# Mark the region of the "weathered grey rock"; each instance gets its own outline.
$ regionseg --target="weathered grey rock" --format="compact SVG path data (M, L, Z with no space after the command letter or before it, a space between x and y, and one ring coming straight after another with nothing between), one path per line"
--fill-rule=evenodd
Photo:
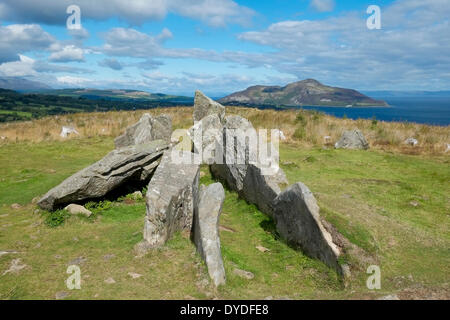
M63 126L61 130L60 136L63 138L67 138L69 135L74 134L79 135L78 131L74 128L73 127Z
M60 291L62 292L57 292L55 295L55 299L58 300L62 300L69 296L69 293L68 292Z
M117 282L111 277L108 278L103 281L107 284L114 284Z
M149 114L145 113L137 123L127 128L125 133L115 139L115 145L116 149L150 142L154 140L159 140L169 141L172 133L172 125L171 118L166 115L161 115L154 118Z
M152 129L151 129L153 140L158 140L160 139L169 142L172 134L172 120L170 116L165 114L162 114L155 117L152 122Z
M254 278L254 274L251 272L236 268L232 272L242 278L249 280L252 280Z
M193 113L194 122L202 120L205 117L212 114L217 114L221 122L224 120L225 112L225 107L206 96L201 92L197 90L195 93L194 104L194 115Z
M411 137L407 139L406 139L404 143L412 146L417 146L419 142L418 141L418 140Z
M223 141L223 150L224 154L221 162L216 162L211 165L211 170L214 176L223 179L231 189L238 192L242 190L243 186L243 181L245 177L248 165L250 159L256 160L256 155L253 150L250 150L246 144L244 139L232 139L238 132L232 130L240 130L239 135L242 136L244 135L256 137L256 131L248 120L239 116L227 116L225 120L222 143Z
M80 205L75 204L71 204L67 206L63 209L65 210L72 214L82 214L86 216L86 217L90 217L92 214L92 212Z
M343 148L344 149L361 149L366 150L370 147L364 136L360 130L352 130L350 131L345 131L342 136L338 142L336 142L335 147L337 149Z
M205 117L201 120L195 123L195 125L189 129L188 133L193 143L193 153L201 153L203 163L210 164L214 163L214 162L217 157L222 158L222 144L223 127L220 119L217 114L212 114Z
M224 189L220 183L215 183L205 188L201 189L198 207L194 215L194 241L198 251L206 263L208 270L210 276L216 287L225 283L225 272L220 248L219 225L219 219L225 197Z
M248 166L243 182L243 187L239 194L248 202L257 206L259 210L271 217L272 217L274 208L273 203L274 199L281 193L280 185L287 185L287 180L281 168L280 168L276 175L263 175L260 168L257 166L252 164Z
M142 277L142 275L134 272L128 272L128 274L131 278L132 276L132 279L136 279Z
M315 199L308 187L303 184L298 182L279 194L274 201L274 219L276 223L276 228L279 234L291 245L296 248L300 248L304 252L311 257L319 259L342 274L342 270L338 262L338 258L341 252L340 248L333 242L331 234L322 225L319 213L319 208Z
M156 170L149 184L146 199L147 212L145 221L144 232L144 240L152 247L158 247L164 244L175 232L185 230L191 230L194 211L194 209L198 202L199 164L189 164L177 163L172 159L171 150L167 150L164 154L160 164ZM191 156L191 152L183 152L183 154Z
M5 275L9 273L18 273L23 269L27 267L27 265L25 264L21 264L21 258L16 258L18 259L13 259L11 262L10 268L3 273L2 275Z
M135 181L148 181L155 168L158 164L163 152L169 147L165 141L157 140L149 143L132 146L114 150L99 161L68 178L41 198L38 204L42 209L49 210L54 210L67 204L101 197L128 182Z
M143 199L143 195L141 191L135 191L135 192L131 194L131 198L134 200L138 200Z
M393 294L389 294L391 295L384 296L376 299L379 300L399 300L401 299L397 296L399 295Z
M8 250L4 251L0 250L0 257L4 255L11 254L15 254L19 253L19 252L11 250Z
M254 204L263 212L272 217L273 207L272 203L276 196L281 192L280 185L287 184L287 180L283 170L279 167L269 174L264 173L262 167L256 148L250 148L243 136L249 136L248 141L256 141L256 131L248 120L239 116L227 116L225 120L223 140L225 156L222 163L213 163L211 166L211 171L214 176L224 180L231 189L237 192L250 203ZM232 130L241 130L236 132L238 138L234 140Z

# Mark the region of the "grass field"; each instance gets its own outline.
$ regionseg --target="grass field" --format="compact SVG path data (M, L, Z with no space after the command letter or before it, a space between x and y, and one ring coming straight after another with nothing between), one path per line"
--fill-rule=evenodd
M0 144L0 299L54 299L57 293L67 293L66 299L262 299L266 298L315 299L372 299L389 294L396 294L403 299L417 298L450 299L450 175L448 154L409 154L376 148L368 151L355 151L327 149L314 144L300 143L290 139L281 145L281 163L290 183L302 181L313 191L321 208L321 214L352 242L364 250L366 258L348 281L344 281L322 263L294 250L278 239L272 221L232 192L227 191L221 219L221 244L228 284L217 289L212 286L205 267L187 234L179 233L163 247L141 258L136 257L132 247L142 239L145 205L144 201L117 201L91 218L72 216L57 228L46 225L48 213L36 210L32 200L74 173L101 158L113 148L113 138L108 135L91 135L66 140L46 139L31 141L26 139ZM67 290L65 283L67 266L75 263L80 265L82 278L81 290ZM366 289L366 267L374 263L381 267L382 290ZM247 270L256 276L251 280L242 279L232 272L236 268ZM17 273L5 273L15 258L25 267ZM201 182L207 184L213 182L207 168L203 166ZM189 117L174 125L181 127L190 122ZM133 279L128 272L141 274L141 278ZM257 245L268 249L267 253L256 250ZM111 277L116 281L112 285L104 281ZM10 206L15 203L22 205L17 210Z

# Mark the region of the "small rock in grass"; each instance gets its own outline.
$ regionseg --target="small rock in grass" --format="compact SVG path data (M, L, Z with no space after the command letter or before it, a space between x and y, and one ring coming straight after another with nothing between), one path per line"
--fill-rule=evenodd
M250 280L254 278L254 274L251 272L243 270L236 268L232 272L242 278L249 280Z
M410 137L411 138L409 138L405 140L405 144L407 144L413 146L417 146L418 144L418 140Z
M142 275L137 273L132 272L128 272L128 275L134 279L140 278Z
M219 230L228 232L233 233L235 233L235 230L232 229L225 226L219 226Z
M145 256L151 249L152 248L150 244L146 241L145 240L138 243L134 246L134 250L138 258Z
M22 206L21 205L17 203L13 203L11 206L11 208L16 210L21 208Z
M55 296L56 301L57 300L60 300L65 299L68 295L69 297L69 293L63 291L61 292L57 292Z
M75 204L71 204L67 206L63 209L65 210L72 214L82 214L86 216L86 217L90 217L92 214L93 213L89 210L80 205Z
M378 300L400 300L398 296L396 294L392 294L390 295L384 296L377 299Z
M103 255L103 259L107 261L112 260L110 259L115 258L115 254L108 254L104 256Z
M87 260L87 258L80 256L82 257L79 257L70 261L68 264L69 265L80 265L84 264Z
M108 284L113 284L117 282L111 277L110 277L105 280L103 281Z
M256 249L263 253L266 252L270 251L271 250L262 246L256 246Z
M419 205L420 204L416 201L412 201L411 200L410 205L414 207L418 207Z
M13 251L9 250L3 251L0 250L0 257L4 255L10 254L14 254L18 253L17 251Z
M349 266L349 265L345 264L341 265L341 267L342 272L343 276L343 277L347 279L351 277L351 271Z
M138 200L143 199L143 195L141 191L137 191L131 194L131 198L134 200Z
M4 272L3 275L5 275L9 273L17 273L19 272L26 267L28 266L24 264L21 264L21 260L19 257L18 259L14 259L11 261L11 265L9 269Z

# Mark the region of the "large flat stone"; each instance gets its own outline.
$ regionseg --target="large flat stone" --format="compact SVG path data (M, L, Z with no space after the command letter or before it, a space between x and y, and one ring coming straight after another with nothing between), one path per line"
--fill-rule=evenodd
M163 245L175 232L185 230L191 230L193 218L194 209L198 202L199 164L184 164L173 161L171 155L172 150L168 150L164 154L159 165L154 174L148 186L146 197L146 216L144 230L144 239L150 247L158 247ZM191 155L190 151L184 153Z
M107 155L102 159L90 166L78 172L65 180L59 185L52 189L39 200L38 204L42 209L49 210L54 210L67 204L103 197L110 192L128 182L133 181L147 181L158 164L164 150L168 149L168 145L165 141L157 140L149 143L132 146L114 150Z
M210 276L216 287L225 283L225 272L220 248L219 225L219 220L225 196L224 189L220 183L215 183L201 189L198 207L194 216L194 241L198 251L206 263L208 270Z

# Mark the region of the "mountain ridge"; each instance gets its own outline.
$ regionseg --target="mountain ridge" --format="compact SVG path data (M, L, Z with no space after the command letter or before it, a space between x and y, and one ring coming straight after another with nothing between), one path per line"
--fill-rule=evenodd
M229 105L271 105L291 107L300 106L343 106L366 107L376 107L374 106L384 107L389 105L385 101L373 99L355 90L351 89L342 88L327 86L314 79L307 79L291 83L284 86L271 86L257 85L249 87L245 90L233 93L220 99L218 102Z

